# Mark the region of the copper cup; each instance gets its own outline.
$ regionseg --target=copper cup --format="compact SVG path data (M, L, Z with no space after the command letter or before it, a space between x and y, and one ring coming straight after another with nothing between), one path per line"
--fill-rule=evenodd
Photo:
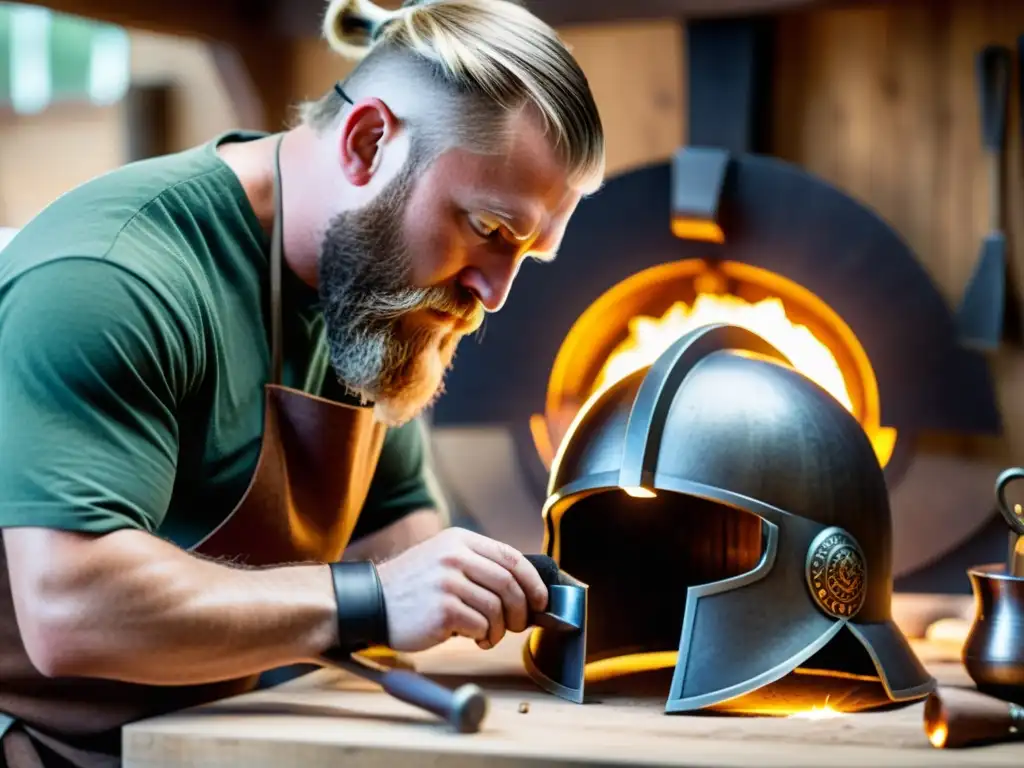
M967 571L975 600L975 615L962 652L962 660L968 673L980 691L1009 702L1024 703L1024 577L1008 575L1005 563L976 566Z

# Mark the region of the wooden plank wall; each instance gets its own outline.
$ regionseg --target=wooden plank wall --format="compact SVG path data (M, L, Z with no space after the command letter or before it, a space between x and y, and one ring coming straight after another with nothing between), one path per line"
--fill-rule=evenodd
M981 143L974 56L982 45L995 41L1015 48L1017 35L1024 34L1024 4L1018 0L906 0L879 8L808 13L786 18L780 25L775 133L776 153L811 170L872 206L906 238L950 302L956 302L972 270L980 242L989 226L989 184ZM1007 207L1014 260L1024 268L1022 176L1019 105L1015 72L1009 114Z
M1019 0L903 0L883 7L810 12L787 17L779 24L775 121L775 153L814 172L871 206L906 239L949 303L955 307L975 265L980 243L990 225L990 194L987 163L982 149L974 57L979 48L994 41L1015 49L1017 36L1024 33L1024 3ZM954 452L989 457L1005 463L1024 463L1024 354L1009 348L991 360L1006 428L1002 440L952 439ZM1024 175L1016 56L1009 103L1004 224L1007 230L1013 283L1019 293L1024 289Z

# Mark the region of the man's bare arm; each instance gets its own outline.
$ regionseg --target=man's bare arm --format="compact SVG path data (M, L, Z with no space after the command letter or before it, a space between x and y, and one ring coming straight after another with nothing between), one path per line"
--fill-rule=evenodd
M196 684L254 674L278 666L311 661L337 641L337 613L331 573L327 565L302 565L262 569L245 569L199 558L139 530L124 530L100 536L35 528L11 528L3 531L18 625L31 661L44 675L104 678L155 685Z
M412 546L428 539L440 532L444 526L441 516L435 509L422 509L409 513L387 527L366 536L351 544L346 548L343 560L371 560L378 563L395 556Z

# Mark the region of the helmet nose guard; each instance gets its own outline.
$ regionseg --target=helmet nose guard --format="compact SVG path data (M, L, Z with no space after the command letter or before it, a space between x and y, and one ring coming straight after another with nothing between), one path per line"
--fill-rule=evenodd
M527 674L553 695L581 703L587 684L598 687L645 669L672 673L664 711L671 713L705 709L776 714L827 702L848 712L923 698L936 686L891 618L891 522L884 476L868 438L852 414L760 336L736 325L712 324L685 334L652 364L611 385L584 404L563 440L551 471L545 517L545 552L587 589L587 611L582 634L574 639L542 627L533 628L523 651Z

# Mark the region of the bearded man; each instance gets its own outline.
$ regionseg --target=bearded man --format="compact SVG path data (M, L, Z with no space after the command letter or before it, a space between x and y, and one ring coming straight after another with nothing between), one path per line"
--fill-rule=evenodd
M585 76L552 30L523 8L505 0L434 0L388 12L362 1L336 0L325 16L326 35L336 50L362 59L345 81L305 109L299 126L274 136L236 130L188 151L125 166L63 195L20 231L0 257L0 703L3 755L10 766L117 764L120 727L132 720L250 690L264 671L376 645L414 652L459 634L490 648L546 605L546 587L520 552L485 537L442 525L425 473L425 444L418 416L436 398L459 341L500 309L525 258L552 259L578 199L598 188L603 172L603 131Z

